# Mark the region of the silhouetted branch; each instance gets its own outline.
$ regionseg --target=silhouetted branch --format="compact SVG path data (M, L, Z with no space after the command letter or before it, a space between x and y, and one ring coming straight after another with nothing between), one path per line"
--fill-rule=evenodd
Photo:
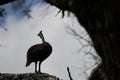
M16 10L20 10L23 6L26 1L27 0L19 0L12 2L12 9Z
M72 28L68 27L68 29L69 31L67 31L69 34L73 35L73 36L78 37L79 39L83 39L85 41L88 42L90 45L93 45L92 41L89 39L89 40L79 34L73 29ZM83 34L81 33L81 34ZM70 31L70 32L69 31Z
M66 25L67 27L66 32L76 38L76 41L77 39L82 47L78 50L80 51L77 52L81 52L83 49L87 48L88 51L86 52L91 52L92 49L94 44L93 43L90 39L91 38L86 37L87 35L87 33L83 34L85 33L81 31L78 31L81 33L78 33L75 29L70 27Z
M26 18L29 19L31 18L32 20L32 17L30 13L32 11L29 9L27 9L23 11L24 15L28 17Z
M23 12L26 17L27 15L27 19L33 18L32 17L30 13L31 12L30 7L32 6L33 2L33 0L32 0L28 6Z
M70 80L73 80L71 76L71 74L68 66L67 69L69 76Z
M0 8L0 17L4 17L6 14L5 9L4 8Z
M8 30L8 29L4 27L4 26L0 24L0 27L6 31Z

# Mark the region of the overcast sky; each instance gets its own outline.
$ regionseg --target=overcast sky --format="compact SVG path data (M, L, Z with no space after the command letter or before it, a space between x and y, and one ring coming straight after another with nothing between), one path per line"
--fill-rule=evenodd
M33 63L29 66L27 68L25 67L26 61L26 55L27 51L31 46L36 44L41 43L41 40L37 35L41 29L42 31L46 41L47 41L52 45L53 49L53 51L49 58L48 58L42 63L42 67L41 71L45 73L49 73L49 74L57 76L63 79L64 80L69 80L66 68L68 67L66 66L70 67L74 80L85 80L85 75L82 73L86 68L87 61L95 62L90 59L88 60L84 53L85 52L78 52L81 47L80 43L78 42L76 38L66 32L66 27L69 26L76 27L78 31L79 29L84 30L78 23L75 17L71 14L70 18L66 17L63 19L61 18L61 14L56 15L58 11L58 9L54 7L50 7L50 5L44 5L43 3L39 3L31 7L32 12L30 13L32 17L32 19L28 19L25 17L21 17L19 13L21 12L17 11L19 12L12 12L14 11L10 8L10 4L8 4L1 7L7 7L8 13L10 15L6 16L8 17L0 18L0 24L4 26L4 27L8 29L7 31L0 27L0 45L1 43L2 47L0 47L0 72L5 73L23 73L34 72L34 63Z

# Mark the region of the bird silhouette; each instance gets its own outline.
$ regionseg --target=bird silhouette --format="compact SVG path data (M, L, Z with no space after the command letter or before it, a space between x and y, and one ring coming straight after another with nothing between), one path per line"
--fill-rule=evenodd
M26 67L29 66L33 61L35 64L35 72L37 73L41 73L41 63L48 57L49 57L52 51L52 46L47 42L46 42L42 33L42 32L41 30L38 34L38 36L42 39L42 43L40 44L33 45L33 46L29 48L27 54L27 58ZM39 61L39 69L37 72L37 64Z

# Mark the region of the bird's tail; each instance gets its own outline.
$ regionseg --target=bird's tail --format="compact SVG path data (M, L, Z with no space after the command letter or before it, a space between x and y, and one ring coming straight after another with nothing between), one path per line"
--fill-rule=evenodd
M26 67L30 65L32 63L29 61L26 62Z

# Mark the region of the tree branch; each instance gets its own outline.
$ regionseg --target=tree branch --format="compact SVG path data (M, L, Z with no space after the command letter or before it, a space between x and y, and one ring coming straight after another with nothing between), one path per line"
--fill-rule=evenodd
M68 66L67 69L69 76L70 80L73 80L71 76L71 74Z

